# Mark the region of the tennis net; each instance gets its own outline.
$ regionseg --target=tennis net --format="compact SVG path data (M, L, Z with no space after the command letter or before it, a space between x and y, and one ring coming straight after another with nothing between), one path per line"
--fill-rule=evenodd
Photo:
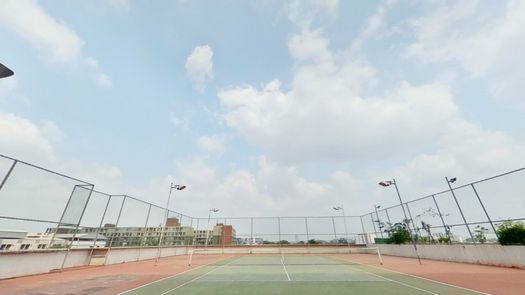
M290 265L330 265L353 264L360 264L351 259L357 255L368 255L370 260L376 263L383 264L379 248L375 247L334 247L290 248L263 247L246 249L240 248L207 248L209 249L198 248L189 250L189 258L188 265L199 264L199 258L210 255L223 256L211 263L213 265L251 266L256 265L262 266L267 265L279 265L283 264Z

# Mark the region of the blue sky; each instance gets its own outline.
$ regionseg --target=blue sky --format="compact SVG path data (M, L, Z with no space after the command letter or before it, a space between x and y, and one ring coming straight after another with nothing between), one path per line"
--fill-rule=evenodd
M335 204L345 203L349 214L362 214L376 203L391 205L397 202L392 192L377 187L377 181L395 176L409 199L447 187L442 177L453 174L463 183L525 165L525 101L520 89L525 63L520 54L525 51L525 4L521 1L346 1L328 0L288 1L119 1L4 1L0 6L0 61L14 70L16 76L0 81L0 152L71 174L95 183L98 189L114 193L128 193L156 203L163 203L170 181L189 185L173 208L191 215L205 215L209 207L221 207L224 215L327 215Z

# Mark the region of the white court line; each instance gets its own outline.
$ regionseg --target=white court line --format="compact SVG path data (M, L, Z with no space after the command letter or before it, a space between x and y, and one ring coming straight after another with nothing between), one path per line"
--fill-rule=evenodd
M390 283L391 282L383 279L379 280L376 279L372 280L297 280L295 279L291 281L283 280L244 280L240 279L242 280L199 280L199 282L252 282L281 282L285 283L304 282L320 283L325 282L375 282L373 283L380 282L386 282Z
M193 279L175 287L165 292L160 294L161 295L165 295L173 291L191 283L213 272L223 267L228 265L234 261L237 259L235 259L230 262L222 265L211 270Z
M127 293L141 288L150 285L157 283L161 281L169 279L175 277L179 276L188 272L202 268L216 262L210 262L210 263L193 268L187 270L180 273L178 273L174 275L159 279L155 281L141 285L137 287L133 288L117 294L118 295L122 295Z
M383 270L387 270L387 271L412 277L424 280L443 285L460 289L485 295L492 295L492 294L479 291L471 289L464 287L458 286L451 284L446 283L427 278L414 275L400 272L380 267L373 266L371 265L367 265L367 266ZM356 263L362 265L364 264Z
M289 281L291 281L291 279L284 263L284 260L282 256L281 257L281 263L283 267L288 280Z
M378 277L390 282L396 283L410 288L424 292L430 294L435 295L439 295L439 293L435 293L431 291L421 288L405 283L392 279L379 275L374 273L359 269L359 271L366 273L370 275ZM350 262L355 263L352 261L350 261L342 259L337 257L332 257L335 259L342 261ZM363 265L359 263L358 263L356 264Z
M388 269L387 268L370 265L366 265L358 262L353 261L340 258L335 258L340 260L349 262L364 266L370 267L391 272L420 279L447 286L464 290L480 294L487 295L492 295L492 294L479 291L447 283L438 281L431 279L401 272Z

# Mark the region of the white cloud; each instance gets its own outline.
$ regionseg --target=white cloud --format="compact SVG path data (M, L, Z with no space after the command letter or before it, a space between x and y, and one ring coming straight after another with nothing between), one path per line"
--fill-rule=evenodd
M45 59L53 63L59 63L68 64L76 66L86 66L94 71L98 69L98 61L92 57L84 56L83 50L85 43L64 21L56 19L51 16L34 0L8 0L3 2L0 8L0 24L16 33L28 42L39 51L43 54ZM108 86L109 77L105 74L95 73L96 81L99 85ZM104 75L106 79L101 79Z
M204 45L195 47L191 54L187 58L185 66L188 75L199 91L203 91L207 83L213 79L213 52L212 48L208 45Z
M51 122L47 121L40 125L35 124L27 119L17 116L14 113L0 112L0 145L2 148L2 153L7 155L24 159L28 161L36 161L40 163L43 161L47 163L51 162L55 159L52 141L57 140L61 137L59 129Z
M113 83L111 79L108 75L102 73L98 73L94 75L94 78L96 82L99 86L106 87L110 87L114 84Z
M333 52L320 30L304 30L291 37L287 47L296 65L289 89L285 89L277 78L262 86L240 85L221 90L218 95L226 124L241 134L246 140L262 150L264 161L260 162L257 172L251 173L259 193L265 195L267 188L270 201L277 200L283 208L292 208L302 202L309 202L310 208L296 211L303 213L327 203L315 198L310 202L305 192L319 192L318 196L355 196L354 205L358 213L369 211L373 201L387 206L397 203L388 191L375 188L378 181L394 177L411 188L404 188L408 200L429 193L444 189L443 176L450 175L461 177L463 183L516 168L525 163L525 145L512 139L504 133L486 129L469 121L462 117L451 88L456 73L450 71L436 77L434 82L418 85L400 79L388 89L378 90L381 74L353 51ZM345 171L335 170L329 178L318 182L309 182L300 176L302 172L292 165L302 166L306 162L319 163L329 161L353 163L394 162L391 169L383 166L367 168L358 178ZM362 36L377 26L366 26ZM327 202L336 203L337 199L332 198Z
M72 30L64 23L55 19L50 16L40 7L36 1L24 0L17 0L13 1L5 1L0 9L0 23L17 33L36 47L50 55L53 61L60 62L76 62L81 56L82 49L84 45L84 41Z
M340 172L326 183L311 181L299 176L296 168L291 166L283 166L269 161L264 157L260 157L257 162L258 164L254 171L242 169L235 169L222 175L202 158L191 158L177 162L176 173L160 180L156 181L152 188L167 187L173 179L188 186L187 190L177 195L178 210L198 216L205 216L209 207L217 207L221 209L220 215L227 216L242 215L246 216L283 215L318 214L322 212L326 214L330 213L331 205L340 203L339 195L334 194L335 188L342 189L350 195L355 195L356 189L346 186L343 182L352 177L348 173ZM159 195L154 193L143 192L143 195ZM159 198L157 202L163 200L164 196ZM165 185L158 185L161 181Z
M339 4L339 0L292 0L287 3L287 11L288 17L292 23L304 29L308 29L312 27L315 23L320 21L325 18L332 19L337 15Z
M110 0L109 2L113 8L114 7L115 9L124 10L129 10L130 6L129 0Z
M367 89L375 85L376 73L374 68L351 56L335 59L326 46L326 40L320 40L319 34L302 32L300 36L293 37L289 44L292 57L301 62L295 73L291 89L287 91L283 90L278 80L273 80L260 89L250 86L241 86L220 91L218 97L223 108L226 123L237 130L251 142L260 147L274 159L283 160L290 163L307 161L344 160L357 159L364 155L389 156L402 150L404 146L413 145L412 151L425 146L427 142L437 140L445 131L442 127L451 119L456 117L457 108L447 85L436 83L418 86L402 81L393 89L380 96L363 96Z
M202 136L197 139L197 143L199 147L209 152L218 153L223 153L225 148L223 140L225 139L221 136L217 135L212 135L214 136Z
M358 36L352 41L351 49L355 51L360 49L363 44L372 38L377 37L379 30L385 25L385 21L387 14L388 10L395 4L396 4L397 0L384 0L378 7L375 13L367 19L365 26L360 32Z
M487 78L495 93L516 95L517 85L521 86L520 81L525 77L519 69L525 67L525 62L515 57L525 50L525 2L509 0L502 15L497 15L480 5L480 1L465 1L440 3L433 6L430 13L410 20L410 26L415 33L416 39L406 47L406 56L417 58L423 62L455 62L473 78ZM514 84L514 93L505 91Z

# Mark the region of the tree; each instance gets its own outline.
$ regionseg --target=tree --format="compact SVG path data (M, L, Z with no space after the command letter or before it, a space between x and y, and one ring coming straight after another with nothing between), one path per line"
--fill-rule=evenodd
M488 231L488 229L480 225L477 225L474 231L474 237L477 241L481 243L485 243L487 240L485 233L489 232Z
M411 240L410 235L410 234L407 227L407 223L396 223L387 227L386 231L389 235L389 238L385 241L389 244L402 244L407 242Z

